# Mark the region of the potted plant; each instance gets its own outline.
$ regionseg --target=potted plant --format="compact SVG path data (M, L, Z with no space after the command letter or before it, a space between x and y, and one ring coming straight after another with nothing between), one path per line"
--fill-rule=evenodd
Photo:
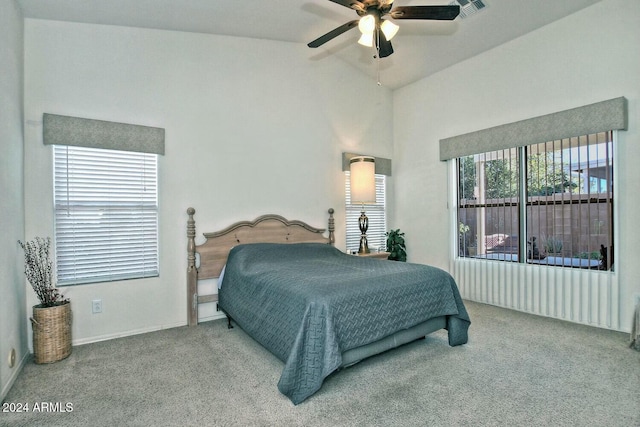
M51 242L50 238L43 238L37 237L33 240L19 243L25 253L25 275L41 303L33 306L33 316L30 320L33 328L33 346L35 363L51 363L68 357L71 352L71 311L69 299L65 299L53 283L52 262L50 258L50 250Z
M393 260L405 262L407 257L406 253L406 249L404 237L404 233L400 233L400 228L395 230L391 230L385 234L387 237L386 242L387 250L390 254L388 257L389 260Z
M563 241L561 238L554 236L550 236L545 239L544 243L544 247L545 251L549 254L561 254L563 247Z
M459 222L458 228L459 234L459 256L466 256L471 255L469 252L469 235L470 227L463 222Z
M471 257L475 257L477 254L477 246L476 242L472 242L467 246L469 256Z

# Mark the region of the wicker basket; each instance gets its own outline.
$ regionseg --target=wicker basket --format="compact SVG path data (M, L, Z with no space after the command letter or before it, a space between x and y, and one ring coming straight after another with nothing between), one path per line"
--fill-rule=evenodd
M60 305L44 308L39 305L33 306L33 317L30 319L33 327L33 345L35 361L36 364L52 363L61 360L67 357L71 354L71 327L72 319L71 304L67 302Z

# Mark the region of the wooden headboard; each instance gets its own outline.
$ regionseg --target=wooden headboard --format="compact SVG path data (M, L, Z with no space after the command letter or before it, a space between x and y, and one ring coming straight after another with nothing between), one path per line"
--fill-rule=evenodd
M226 262L230 250L238 244L255 243L324 243L333 245L335 243L333 209L329 209L328 230L328 237L324 236L326 229L315 228L299 220L288 220L279 215L271 214L261 216L252 221L243 221L237 222L222 230L214 232L204 233L205 242L197 246L195 242L196 230L194 217L195 209L190 207L186 210L188 215L187 228L187 259L188 325L192 326L198 324L198 304L217 301L217 294L207 295L198 295L197 288L197 280L217 278ZM200 257L200 263L196 268L196 252Z

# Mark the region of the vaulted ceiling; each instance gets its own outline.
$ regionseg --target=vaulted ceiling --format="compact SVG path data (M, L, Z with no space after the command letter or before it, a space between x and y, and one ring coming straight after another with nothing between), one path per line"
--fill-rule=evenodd
M306 44L338 26L359 17L354 11L328 0L82 0L17 0L26 18L31 18L205 33ZM359 32L356 28L341 35L317 49L309 49L308 58L312 61L323 61L329 56L334 56L359 69L365 74L374 78L379 74L382 83L391 88L398 88L509 41L596 3L601 0L482 0L487 5L483 10L464 19L459 17L452 21L419 21L407 20L395 21L401 29L393 40L395 54L376 61L372 49L357 44ZM449 4L452 0L395 0L394 6L433 5Z

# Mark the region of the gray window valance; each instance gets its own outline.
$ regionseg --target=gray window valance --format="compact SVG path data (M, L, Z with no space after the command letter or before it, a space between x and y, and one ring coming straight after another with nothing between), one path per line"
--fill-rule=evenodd
M375 173L388 176L392 176L392 163L391 159L384 158L372 156L375 157ZM357 156L361 156L362 154L347 153L343 152L342 155L342 171L350 171L350 162L351 158Z
M446 160L476 154L558 140L612 130L626 130L628 122L627 111L627 100L623 96L609 100L499 126L440 140L440 160Z
M76 146L148 153L164 155L164 146L165 132L163 128L152 127L73 117L44 113L43 118L43 141L45 145L59 145Z

